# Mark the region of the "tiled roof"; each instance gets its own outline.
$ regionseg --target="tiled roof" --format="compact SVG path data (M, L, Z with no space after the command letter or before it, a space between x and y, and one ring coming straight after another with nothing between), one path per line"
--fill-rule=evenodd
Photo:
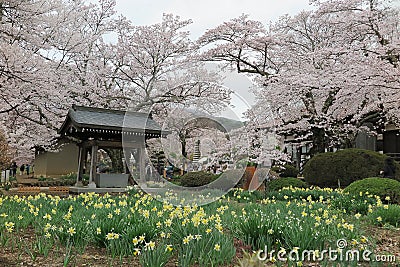
M66 119L60 130L61 133L69 120L70 120L71 124L79 128L113 129L118 130L127 129L125 130L152 131L161 131L159 124L149 117L147 113L134 112L108 109L79 106L73 106L69 111Z

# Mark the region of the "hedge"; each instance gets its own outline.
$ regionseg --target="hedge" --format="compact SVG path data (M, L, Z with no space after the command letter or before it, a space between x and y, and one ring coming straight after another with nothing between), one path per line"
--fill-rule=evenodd
M386 197L390 197L390 201L400 203L400 182L392 179L386 178L372 177L374 178L368 178L354 182L344 189L344 191L354 195L359 195L360 192L378 196L384 201Z
M299 173L299 172L296 167L293 166L289 164L286 164L282 166L275 166L271 168L271 170L279 174L280 177L297 177Z
M321 187L337 187L339 184L343 187L348 185L355 181L370 177L377 177L384 168L385 163L384 162L387 156L370 150L354 149L339 150L341 151L317 154L307 162L304 168L303 174L306 182L311 185L315 185ZM395 163L397 171L396 172L396 179L400 179L400 167L398 163Z

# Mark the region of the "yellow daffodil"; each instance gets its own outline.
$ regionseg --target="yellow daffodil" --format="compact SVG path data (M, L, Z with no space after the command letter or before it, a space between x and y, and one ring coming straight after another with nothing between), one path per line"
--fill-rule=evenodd
M171 252L172 252L173 248L172 245L167 245L166 247L166 251Z
M71 227L69 229L68 227L67 233L72 236L75 234L76 234L76 232L75 228Z
M190 238L188 237L184 237L183 240L183 244L185 244L185 245L189 243L190 242Z
M156 244L154 243L156 242L151 241L150 242L145 244L145 249L148 250L154 250Z

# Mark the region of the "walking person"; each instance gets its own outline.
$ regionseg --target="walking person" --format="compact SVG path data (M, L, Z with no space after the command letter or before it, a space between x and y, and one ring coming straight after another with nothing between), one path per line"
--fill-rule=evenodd
M17 169L17 165L15 161L14 161L11 166L11 175L12 177L16 177Z
M30 171L30 166L28 163L26 166L26 173L29 177Z
M25 164L22 164L20 167L20 175L23 175L25 170Z

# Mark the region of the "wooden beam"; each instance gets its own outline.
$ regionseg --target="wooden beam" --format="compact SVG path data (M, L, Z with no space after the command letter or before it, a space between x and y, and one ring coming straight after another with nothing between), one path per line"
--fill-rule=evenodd
M89 183L89 187L93 187L96 188L96 184L94 182L95 176L97 173L97 169L96 171L97 165L97 153L98 147L97 145L93 145L92 148L91 159L90 174Z
M82 146L84 147L88 147L97 146L101 148L123 148L124 145L124 147L133 148L141 148L145 146L143 138L142 140L133 141L129 140L129 142L124 142L123 146L121 141L116 141L96 140L90 140L82 142Z
M140 153L139 156L139 161L140 167L139 165L140 171L140 179L143 181L147 180L145 178L146 173L145 175L145 157L144 159L145 153L145 149L143 148L139 148Z
M84 151L82 151L86 148L81 147L83 146L78 145L79 150L78 155L78 163L77 178L75 186L83 186L82 181L82 177L81 179L83 167L83 155Z

